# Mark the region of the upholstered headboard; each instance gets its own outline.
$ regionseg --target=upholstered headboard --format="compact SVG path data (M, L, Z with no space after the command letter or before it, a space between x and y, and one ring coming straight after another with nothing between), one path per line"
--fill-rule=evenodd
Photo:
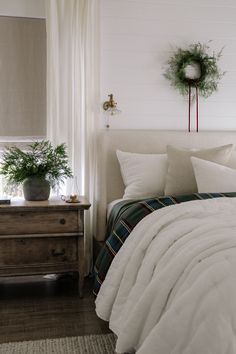
M236 131L229 131L219 132L207 131L196 133L188 133L184 131L169 131L147 130L102 130L99 135L98 142L98 172L96 198L97 202L97 224L95 238L99 241L104 241L106 218L106 209L108 203L123 196L124 188L118 162L116 155L116 149L129 152L146 153L166 153L166 145L172 145L189 148L206 148L218 146L231 143L235 145L231 160L229 165L236 168Z

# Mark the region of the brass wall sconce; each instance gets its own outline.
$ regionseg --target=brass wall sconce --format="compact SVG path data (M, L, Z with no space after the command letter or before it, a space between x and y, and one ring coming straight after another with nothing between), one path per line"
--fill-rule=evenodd
M113 94L108 94L109 100L105 101L103 104L103 108L105 112L107 115L106 127L108 128L110 127L109 122L109 116L117 115L118 114L122 112L118 109L117 108L117 102L114 101Z

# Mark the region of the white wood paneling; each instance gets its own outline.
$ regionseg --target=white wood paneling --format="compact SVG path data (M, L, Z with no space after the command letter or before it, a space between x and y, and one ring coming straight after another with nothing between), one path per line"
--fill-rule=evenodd
M226 72L217 92L207 99L200 98L200 128L207 130L225 130L236 129L236 101L235 97L236 87L236 0L230 0L128 0L102 0L101 21L102 25L101 38L101 97L104 101L109 93L113 93L122 112L119 116L110 119L111 128L118 129L134 128L141 129L185 129L187 118L187 100L171 87L163 75L166 62L176 46L184 46L195 42L208 43L213 50L218 51L224 46L223 54L220 63L221 69ZM104 117L101 113L101 128L104 123Z

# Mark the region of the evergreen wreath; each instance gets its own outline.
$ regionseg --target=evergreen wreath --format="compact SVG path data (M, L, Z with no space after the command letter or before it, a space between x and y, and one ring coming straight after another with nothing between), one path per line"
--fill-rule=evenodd
M218 68L218 62L222 54L222 50L218 53L213 52L210 56L209 52L210 48L207 44L195 43L197 44L191 44L187 49L177 48L177 49L167 63L168 67L164 74L165 77L170 81L172 86L178 90L183 95L187 95L189 91L189 87L197 87L199 94L206 98L210 96L213 92L217 90L219 82L222 77L225 73Z

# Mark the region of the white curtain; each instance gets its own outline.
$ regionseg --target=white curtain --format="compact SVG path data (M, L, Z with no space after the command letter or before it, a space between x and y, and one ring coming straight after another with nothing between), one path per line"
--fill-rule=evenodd
M85 247L88 273L91 266L92 252L92 236L95 223L94 217L95 213L94 193L96 173L96 135L99 112L99 76L100 60L99 46L100 34L99 30L100 6L100 0L46 0L47 48L47 136L55 145L63 142L67 144L73 174L77 177L80 193L86 196L92 205L89 211L85 213Z

